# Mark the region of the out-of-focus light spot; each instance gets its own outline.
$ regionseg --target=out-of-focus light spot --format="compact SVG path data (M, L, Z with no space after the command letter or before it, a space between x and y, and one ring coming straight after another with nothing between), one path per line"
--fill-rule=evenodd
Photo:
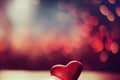
M116 7L116 13L120 18L120 7Z
M8 9L8 14L12 21L14 25L25 25L31 23L33 16L33 15L35 12L35 6L32 5L32 1L30 0L13 0L10 5Z
M70 35L71 46L72 44L74 48L77 49L81 47L82 43L82 39L81 39L79 30L71 30L69 37Z
M80 17L85 23L86 19L87 21L90 16L90 13L87 11L82 11L82 13L80 13Z
M100 11L103 15L107 16L109 14L109 10L106 5L100 5Z
M0 41L0 52L4 51L7 47L7 46L6 42L2 41Z
M100 33L101 32L96 32L95 36L97 39L102 41L103 37Z
M100 40L96 38L95 39L94 37L93 42L91 45L93 48L95 52L101 52L104 48L103 42Z
M106 35L107 41L112 42L114 40L112 36L112 33L111 32L107 32Z
M68 48L64 48L63 53L65 55L71 54L73 52L73 48L67 47Z
M83 24L82 26L86 32L91 32L93 30L93 26L88 24Z
M95 4L99 4L103 1L101 0L93 0L91 1Z
M71 20L70 17L70 15L64 12L60 12L57 17L57 18L60 23L64 23L70 20Z
M107 6L102 4L101 6L100 4L100 8L99 8L101 13L105 16L106 16L109 21L111 22L115 21L115 17L113 13L109 10Z
M106 41L105 44L105 48L107 51L111 51L111 47L112 41Z
M69 54L72 53L73 49L74 49L73 45L69 42L67 37L66 36L62 36L59 38L60 42L60 43L63 49L63 53Z
M55 39L53 42L51 42L50 50L53 51L55 51L61 48L62 46L60 41Z
M88 31L85 31L87 30L83 27L80 28L80 33L82 37L86 38L90 35Z
M85 22L84 20L85 24L93 25L94 26L98 25L99 22L96 16L90 16Z
M104 51L100 53L99 58L100 56L100 61L105 62L108 60L109 56L107 52L105 51Z
M117 54L119 50L119 47L118 43L114 42L111 44L111 50L113 54Z
M19 52L29 50L31 44L30 43L30 33L28 28L25 28L21 27L21 29L20 29L16 32L12 33L14 34L11 39L12 47L12 49L16 51L21 51Z
M41 50L46 53L51 53L49 52L53 50L50 50L53 48L48 48L52 46L51 45L55 38L55 34L53 30L51 31L50 31L46 34L44 34L41 38L40 36L40 40L39 45ZM63 42L64 42L64 41L63 40Z
M115 21L115 17L113 13L110 11L109 12L107 16L106 16L108 20L112 22Z
M73 52L74 48L70 43L65 43L63 52L66 52L64 53L69 54Z
M101 36L105 36L107 32L106 26L105 25L101 25L99 28L99 29Z
M113 39L118 39L119 37L119 29L115 28L113 29L112 30L112 35Z
M116 0L109 0L107 1L111 4L115 4L116 2Z
M57 5L60 10L65 10L66 9L66 5L68 5L63 1L59 1Z

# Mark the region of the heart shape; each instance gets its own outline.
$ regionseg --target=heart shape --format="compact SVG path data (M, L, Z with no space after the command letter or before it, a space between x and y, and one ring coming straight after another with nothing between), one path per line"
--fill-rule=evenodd
M51 68L51 74L52 76L56 76L58 78L62 80L77 80L82 70L83 65L78 61L73 61L69 62L66 66L62 65L56 65Z

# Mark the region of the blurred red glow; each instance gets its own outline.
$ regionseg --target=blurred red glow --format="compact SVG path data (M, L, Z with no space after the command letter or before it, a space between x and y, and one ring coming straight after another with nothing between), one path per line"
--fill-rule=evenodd
M111 4L115 4L116 2L116 0L109 0L107 1Z
M103 62L107 60L107 52L103 51L104 50L104 46L107 51L112 51L114 55L115 54L119 51L119 47L118 43L112 41L119 39L119 29L113 26L111 32L110 31L108 27L108 25L100 24L99 17L92 15L91 14L89 10L89 9L84 8L82 9L75 7L74 3L71 3L67 4L67 3L63 1L59 1L57 5L59 9L60 9L58 14L56 14L55 19L57 23L55 23L53 20L53 24L51 22L50 25L53 27L53 25L55 26L54 28L45 29L48 31L44 31L44 27L43 29L44 26L39 26L39 29L41 29L41 34L37 34L37 38L36 37L35 38L36 34L33 33L31 27L25 27L17 26L18 29L15 29L19 31L15 31L14 29L12 35L10 32L13 30L8 27L9 25L2 20L0 19L0 26L5 26L0 28L0 51L3 51L10 46L8 45L11 44L12 50L16 52L17 51L21 53L31 53L34 55L40 55L44 53L50 53L51 51L55 51L61 49L63 49L64 54L69 54L78 49L79 51L80 49L84 43L84 39L86 43L84 44L89 44L93 49L96 52L101 52L100 57L101 61L103 61ZM96 4L101 4L97 6L100 6L99 9L102 14L107 17L107 19L111 22L115 21L115 16L112 11L110 11L106 5L102 4L101 5L102 0L92 0L92 2ZM116 13L120 18L120 7L116 7ZM110 2L108 3L115 4L116 2L116 0L107 0ZM38 0L35 0L35 3L32 4L38 5ZM59 29L61 29L61 23L62 23L62 25L66 24L64 25L66 26L62 26L63 29L60 31ZM49 23L44 23L47 24L47 27L45 25L45 28L47 28L48 28L49 24ZM59 25L55 25L60 22L60 26ZM0 16L0 18L2 18L2 16ZM39 33L39 31L35 33ZM65 23L69 22L68 24ZM103 39L104 37L105 39L105 40ZM90 0L85 0L88 1ZM111 25L110 28L111 30ZM58 32L57 31L58 28ZM65 35L64 33L65 31Z
M109 10L106 5L102 5L104 4L100 5L100 11L103 15L107 16L109 14Z
M112 41L108 41L108 39L105 43L105 48L107 51L111 51L111 47Z
M115 17L113 13L110 11L109 12L107 16L107 19L112 22L115 21Z
M64 45L64 50L62 51L66 54L69 54L73 52L74 48L68 43L69 44Z
M120 18L120 7L116 7L116 13Z
M93 48L95 52L101 52L104 48L103 42L100 40L94 37L92 42L91 45Z
M90 24L94 26L98 25L99 22L96 16L90 16L88 20L89 21L84 22L87 24Z
M107 52L106 51L102 51L104 52L101 52L99 56L101 61L104 62L106 62L108 60L109 56Z
M107 32L106 26L105 25L101 25L99 28L99 29L101 36L105 36Z
M52 42L51 42L50 46L51 44L50 49L52 51L54 51L59 50L62 46L61 41L56 39Z
M88 20L90 16L90 15L89 11L85 10L83 11L81 11L80 16L80 17L84 22L85 24L86 20Z
M111 50L113 54L117 54L119 50L119 47L118 43L114 42L111 44Z
M82 26L86 33L87 31L88 33L92 31L93 30L93 26L89 24L83 24Z
M102 41L103 40L103 36L99 33L101 32L96 32L95 36L97 39Z
M5 42L1 41L0 42L0 52L4 51L8 46Z
M25 29L20 29L17 33L12 36L11 39L12 47L13 51L17 51L22 52L20 51L24 52L25 51L29 51L29 50L31 46L31 41L30 37L31 31L30 33L28 28L23 28ZM22 32L21 33L21 31L22 31Z
M118 39L119 37L119 29L115 28L113 28L112 31L112 36L114 39Z
M89 32L86 31L84 27L81 27L80 29L80 33L82 37L86 38L89 37L90 33L89 35Z
M112 42L114 40L112 36L112 33L111 32L107 32L106 35L107 41Z
M54 42L55 37L54 39L54 32L50 32L44 36L40 37L39 45L40 49L38 50L42 49L41 50L46 53L51 53L49 52L53 50L50 49L54 49L54 45L53 47L49 46L53 43L51 42Z

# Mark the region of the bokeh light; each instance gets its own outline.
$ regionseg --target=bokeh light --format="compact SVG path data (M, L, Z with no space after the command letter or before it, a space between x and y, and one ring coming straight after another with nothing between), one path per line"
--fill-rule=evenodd
M109 14L109 10L106 5L102 5L104 4L100 5L100 11L103 15L107 16Z
M112 41L106 41L105 44L105 48L107 51L111 51L111 47Z
M112 22L115 21L115 17L113 13L110 11L109 12L107 16L107 19Z
M112 32L112 36L114 39L118 39L119 37L119 29L117 28L113 28Z
M116 2L116 0L109 0L107 1L111 4L115 4Z
M63 62L64 64L70 60L74 59L81 60L88 66L93 65L98 62L100 61L102 62L106 62L110 60L116 58L112 55L118 54L119 56L120 30L119 26L120 24L119 22L120 18L120 10L119 1L117 0L61 0L51 0L53 1L45 0L12 0L9 5L5 6L3 3L0 7L0 59L0 65L2 64L7 65L7 63L10 67L12 64L17 64L11 68L20 66L24 64L26 69L31 66L35 69L40 69L37 67L41 67L41 65L42 61L46 61L44 65L47 65L47 70L52 65L59 62ZM42 69L46 69L46 67L42 66ZM108 59L109 55L113 58ZM6 8L1 7L3 4ZM18 65L17 58L18 60L20 64ZM11 63L10 65L9 61L10 59ZM93 60L93 63L89 62ZM39 66L33 66L34 65L34 64ZM111 64L106 63L109 65ZM19 67L22 68L24 67Z
M120 7L116 7L116 13L120 18Z
M107 52L106 51L102 51L104 52L101 52L99 56L100 56L100 60L103 62L106 62L108 60L109 56Z
M113 54L117 54L119 50L119 45L115 42L114 41L111 45L111 50Z

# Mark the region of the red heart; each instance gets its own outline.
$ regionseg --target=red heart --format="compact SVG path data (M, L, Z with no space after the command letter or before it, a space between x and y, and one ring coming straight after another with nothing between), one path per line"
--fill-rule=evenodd
M56 65L51 68L51 75L55 76L60 79L63 80L77 80L82 70L82 64L80 62L76 61L71 61L71 62L66 65L67 66L61 65Z

